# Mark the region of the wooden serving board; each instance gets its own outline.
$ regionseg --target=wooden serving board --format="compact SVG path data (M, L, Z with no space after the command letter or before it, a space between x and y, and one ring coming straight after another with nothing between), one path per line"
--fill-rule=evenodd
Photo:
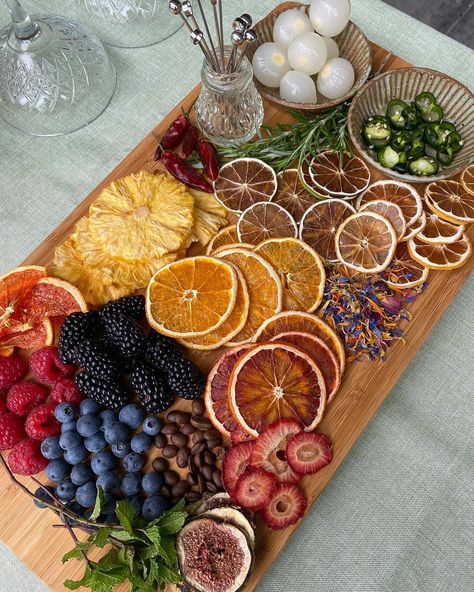
M469 275L473 266L472 260L462 268L449 272L430 272L428 289L409 307L414 319L405 326L406 343L398 342L390 348L385 362L352 363L347 366L341 389L325 413L320 429L330 437L334 445L334 457L332 463L315 475L307 477L301 483L311 505L328 483L364 429L406 368L427 336ZM73 560L63 566L61 562L62 554L72 546L69 536L64 529L51 529L58 521L51 512L36 510L28 497L11 484L5 473L0 472L0 537L25 564L54 591L64 591L62 583L67 578L78 578L84 570L83 564ZM156 170L157 166L153 161L156 142L151 132L99 185L25 261L24 264L50 265L55 247L69 236L76 221L88 212L89 203L113 180L143 169ZM254 571L246 587L247 592L253 591L297 526L278 532L267 530L260 521L257 528L256 562ZM199 93L198 86L152 131L159 137L181 111L192 103ZM265 124L274 124L288 121L288 115L267 102L265 106ZM385 49L372 44L374 72L389 54ZM385 65L386 70L410 65L397 56L391 56ZM198 355L197 363L207 368L217 354L213 351ZM372 181L383 176L373 168ZM31 481L25 477L24 483L35 489ZM469 230L470 238L474 238L474 224Z

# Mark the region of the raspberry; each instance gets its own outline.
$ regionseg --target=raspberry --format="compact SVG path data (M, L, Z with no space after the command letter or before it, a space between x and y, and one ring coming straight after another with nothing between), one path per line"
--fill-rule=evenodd
M37 380L43 383L52 385L59 380L66 377L72 376L75 370L75 366L71 364L65 364L61 359L57 348L49 346L36 351L31 355L30 362L30 369Z
M43 471L46 467L49 461L42 457L39 442L29 439L25 439L17 443L8 456L8 463L13 473L24 475L33 475Z
M60 424L56 419L54 415L54 411L56 407L56 403L45 403L35 408L28 416L25 423L25 429L28 436L35 440L43 440L51 436L55 436L59 434L61 430Z
M28 369L26 364L20 356L0 357L0 391L3 389L7 389L20 380L26 375Z
M66 402L78 405L83 399L82 393L80 391L74 380L70 378L63 378L56 382L51 389L50 394L50 401L57 403L61 403Z
M43 386L30 381L23 381L12 386L9 391L7 397L7 407L11 412L21 416L26 416L38 405L45 402L48 397L48 390Z
M24 423L22 418L12 413L6 413L0 415L0 450L6 450L13 447L25 437Z
M7 412L6 400L0 396L0 415L1 415Z

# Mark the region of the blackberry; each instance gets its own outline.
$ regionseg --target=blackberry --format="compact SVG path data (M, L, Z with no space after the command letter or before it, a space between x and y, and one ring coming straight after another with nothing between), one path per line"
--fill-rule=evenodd
M111 302L107 303L100 312L101 316L112 314L122 314L138 320L142 319L145 315L145 297L142 295L131 296L123 297Z
M152 365L161 370L167 371L170 366L171 365L182 358L181 352L175 341L171 338L160 334L153 330L148 336L146 354Z
M64 363L72 363L76 361L76 347L85 340L96 336L101 330L101 324L99 314L94 311L87 312L89 313L77 312L69 314L65 319L60 329L59 342L59 356Z
M167 409L173 404L175 397L169 390L160 372L154 368L144 363L140 362L133 369L130 378L131 385L136 392L142 404L146 410L151 413L158 413Z
M122 314L104 315L105 330L108 340L117 351L126 358L133 359L144 353L147 342L146 336L141 326L134 320Z
M74 378L79 388L84 395L94 400L103 407L119 411L119 410L130 402L130 397L127 388L122 384L116 381L104 381L92 376L83 370Z
M80 367L84 369L89 374L97 378L104 380L114 380L120 373L120 369L119 362L110 350L106 349L102 343L98 343L91 340L86 340L77 346L76 351L76 361Z
M168 384L174 393L184 399L193 400L201 397L205 387L205 378L201 371L189 360L183 358L172 363L168 369Z

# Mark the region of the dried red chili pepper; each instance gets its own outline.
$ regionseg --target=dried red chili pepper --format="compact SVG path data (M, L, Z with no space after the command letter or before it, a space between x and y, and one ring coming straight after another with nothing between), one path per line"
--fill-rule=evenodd
M208 193L213 193L213 188L191 165L175 153L170 151L165 151L162 155L161 159L168 172L181 182L188 186Z
M194 125L190 125L183 139L181 149L182 155L184 159L187 159L194 151L197 147L198 142L199 138L199 131Z
M165 149L170 149L175 147L179 145L187 131L189 127L189 120L184 114L180 114L174 121L162 137L161 142L161 146Z
M161 158L162 152L163 152L162 148L160 144L158 144L158 145L155 152L154 159L155 161L159 161Z
M204 167L205 171L207 175L211 181L215 181L218 175L219 171L219 164L218 159L217 152L215 148L211 143L203 139L198 140L198 150L201 161Z

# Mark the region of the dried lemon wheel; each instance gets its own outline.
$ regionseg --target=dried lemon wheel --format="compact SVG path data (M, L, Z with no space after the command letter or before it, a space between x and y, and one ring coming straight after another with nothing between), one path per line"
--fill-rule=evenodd
M426 267L411 257L406 243L400 243L397 247L391 263L381 275L386 284L396 289L406 289L414 287L424 283L428 277L429 271Z
M430 243L446 243L455 242L460 239L464 231L464 225L456 225L441 218L434 212L429 212L426 216L426 225L416 235L417 239L423 242Z
M474 163L471 164L462 172L460 180L465 190L466 191L474 196Z
M208 244L206 254L211 256L212 252L225 245L237 243L238 239L236 225L229 225L219 231L211 240Z
M432 243L430 244L419 241L415 238L408 241L408 247L411 257L429 269L438 270L450 270L461 266L466 262L470 255L472 250L471 244L465 233L459 240L453 243Z
M467 192L461 183L451 180L444 180L431 183L426 187L425 194L425 201L430 210L434 212L441 218L455 224L462 224L474 222L474 194Z
M312 195L318 199L326 199L330 196L325 192L321 191L321 189L316 187L313 182L310 171L311 164L314 159L312 156L308 156L303 159L299 166L298 170L300 181L305 189Z
M395 203L380 199L365 203L361 206L359 211L371 211L379 214L388 220L392 225L399 241L402 238L406 230L406 222L401 208Z
M146 314L150 326L159 332L172 337L186 338L200 336L215 330L229 317L235 305L237 293L238 281L235 269L226 262L219 259L204 256L192 257L167 265L156 273L148 285L146 297Z
M371 184L362 195L358 197L356 205L357 209L367 202L381 199L395 203L400 207L405 217L407 229L414 225L423 212L423 205L422 200L418 192L410 185L406 183L392 180L380 180Z
M249 243L256 245L270 238L292 237L296 238L298 230L295 220L292 217L285 209L273 202L259 202L246 209L241 215L237 223L237 231L240 242Z
M416 236L425 227L427 222L427 218L425 212L423 212L420 217L416 220L412 226L408 227L404 235L401 240L403 242L407 241Z
M281 206L288 212L298 224L305 212L309 207L315 203L315 199L313 195L307 191L301 182L299 176L297 169L288 169L277 174L278 182L278 189L272 201Z
M255 251L271 264L279 276L283 289L283 309L310 312L314 311L320 304L323 298L325 283L325 270L319 255L304 242L293 238L284 238L280 239L272 239L265 241L257 246Z
M377 273L383 271L389 264L392 259L397 243L397 238L393 227L388 220L376 213L364 211L354 214L342 222L336 234L336 252L341 263L354 270L366 273Z
M324 193L328 193L335 197L346 198L350 199L366 189L370 181L370 172L367 166L360 157L350 155L347 153L341 154L335 151L330 150L321 153L314 158L310 164L309 171L314 185Z

